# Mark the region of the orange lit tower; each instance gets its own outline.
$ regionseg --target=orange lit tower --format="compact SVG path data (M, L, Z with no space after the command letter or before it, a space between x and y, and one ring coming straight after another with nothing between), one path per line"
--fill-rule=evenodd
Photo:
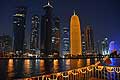
M71 55L82 55L82 49L81 38L81 34L80 23L79 18L75 13L74 11L74 15L71 17L70 26L70 51Z

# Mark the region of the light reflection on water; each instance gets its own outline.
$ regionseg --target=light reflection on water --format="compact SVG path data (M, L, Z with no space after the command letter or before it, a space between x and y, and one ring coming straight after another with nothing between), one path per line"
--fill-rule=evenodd
M8 64L7 69L8 67L7 72L9 73L8 76L11 77L15 74L13 73L14 71L14 66L13 59L9 59L8 62Z
M59 68L59 64L58 60L53 60L53 70L54 72L58 72Z
M0 80L2 80L14 78L18 78L27 77L36 76L44 74L46 74L54 72L58 72L67 70L74 69L80 67L85 67L83 66L94 64L92 63L97 62L97 59L63 59L57 60L59 59L52 60L36 59L30 59L32 60L28 59L5 59L1 60L0 58Z
M12 72L14 70L13 66L14 64L13 63L13 59L9 59L8 64L8 72Z
M45 66L44 68L45 63L44 65L44 60L40 60L40 65L39 63L40 68L40 72L44 72L45 70Z
M29 74L30 72L30 61L31 60L28 59L24 60L24 68L25 74Z

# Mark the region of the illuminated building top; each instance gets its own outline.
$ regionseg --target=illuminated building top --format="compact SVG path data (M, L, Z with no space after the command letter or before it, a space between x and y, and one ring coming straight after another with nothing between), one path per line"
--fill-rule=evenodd
M50 3L48 0L48 4L42 7L46 8L44 7L49 7L53 8L53 7Z
M75 13L75 9L74 12L74 17L76 14Z

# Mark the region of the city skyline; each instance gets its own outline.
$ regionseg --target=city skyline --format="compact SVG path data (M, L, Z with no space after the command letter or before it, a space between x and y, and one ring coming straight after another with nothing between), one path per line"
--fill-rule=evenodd
M119 12L119 7L120 7L117 1L118 0L110 0L102 1L104 0L98 1L93 0L91 1L86 0L84 1L78 1L80 0L72 1L74 0L70 1L66 0L64 3L61 1L51 1L51 5L52 4L54 8L53 12L55 16L60 16L60 18L62 26L64 25L69 27L69 23L70 17L71 16L74 9L76 10L76 12L80 18L81 22L81 25L82 29L84 28L86 24L90 24L93 25L94 33L96 34L97 32L97 35L95 35L95 39L97 40L100 39L100 40L104 38L104 37L108 37L111 40L115 40L115 41L120 43L119 40L120 42L119 36L118 38L119 32ZM25 6L28 8L28 13L27 17L26 30L27 30L26 34L29 38L27 38L28 40L30 37L30 33L31 23L31 19L30 19L32 15L37 14L40 16L43 15L43 11L42 6L46 4L47 4L47 0L31 1L26 0L25 2L24 0L20 1L12 0L9 4L5 2L10 2L7 0L3 0L5 1L1 1L1 12L2 10L0 17L0 24L1 28L0 35L5 34L11 34L9 35L13 36L12 29L13 25L12 24L12 16L15 8L18 6L24 5ZM63 5L63 6L60 5L64 4ZM67 3L68 2L70 3ZM6 5L8 6L5 6Z
M0 31L0 80L58 80L119 80L120 78L120 39L119 35L120 31L119 24L120 18L119 1L115 0L0 0Z

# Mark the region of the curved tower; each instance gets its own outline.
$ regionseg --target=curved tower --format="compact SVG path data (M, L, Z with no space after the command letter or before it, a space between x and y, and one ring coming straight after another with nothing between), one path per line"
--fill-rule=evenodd
M71 17L70 26L70 51L71 55L82 55L82 49L81 38L81 34L80 23L79 18L75 13L74 11L74 15Z

